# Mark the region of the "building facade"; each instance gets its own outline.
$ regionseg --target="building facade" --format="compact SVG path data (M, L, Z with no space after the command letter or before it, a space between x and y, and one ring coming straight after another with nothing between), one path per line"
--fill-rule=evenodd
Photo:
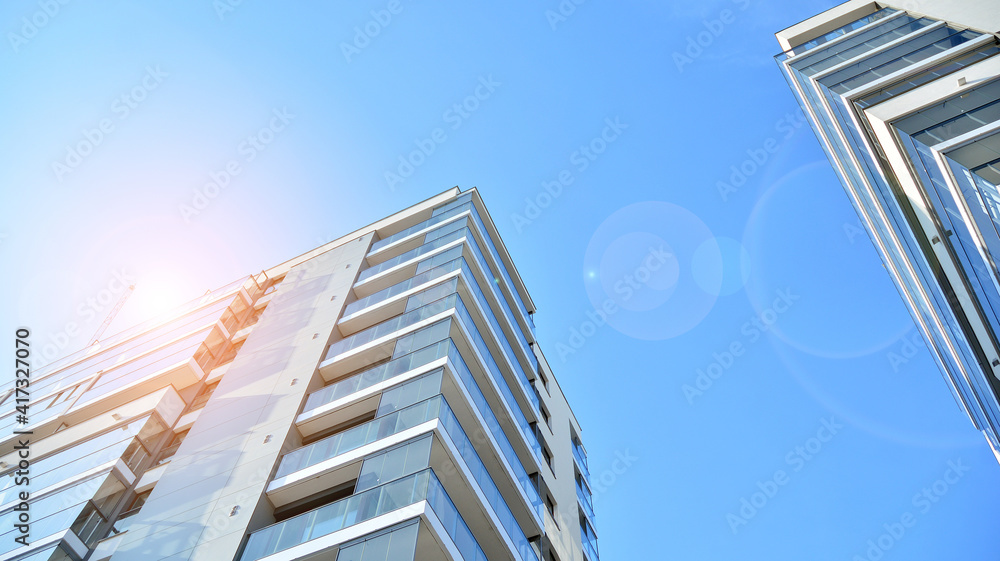
M272 268L210 292L171 314L109 337L32 373L28 424L16 416L14 383L0 391L4 412L0 444L0 559L21 561L286 560L392 561L409 560L598 561L593 505L581 429L535 339L532 302L477 191L455 188ZM30 433L30 485L17 483L21 433ZM29 538L18 543L20 517L27 510Z
M795 96L804 111L958 403L1000 457L1000 402L1000 344L1000 275L996 266L1000 255L1000 60L1000 8L995 1L926 0L892 3L852 0L775 34L784 52L775 57Z

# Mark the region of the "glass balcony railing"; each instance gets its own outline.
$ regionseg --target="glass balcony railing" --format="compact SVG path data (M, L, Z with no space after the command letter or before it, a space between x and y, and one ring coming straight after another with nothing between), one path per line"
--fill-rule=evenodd
M501 452L526 496L536 517L540 521L542 517L542 502L536 489L497 418L464 360L450 337L398 358L316 391L307 398L306 412L407 372L446 356L454 373L468 392L494 438Z
M501 346L506 359L522 388L525 396L537 414L539 405L538 399L505 333L501 328L494 313L464 257L458 257L424 273L353 303L345 309L345 316L378 302L456 270L460 269L472 294L494 334L494 338ZM527 357L534 358L524 339L522 350ZM514 333L520 333L519 328L514 324ZM538 362L532 362L536 369ZM469 240L474 244L474 239L470 237Z
M62 510L46 516L37 518L32 517L30 531L32 545L41 538L67 530L75 522L88 503L80 502ZM11 551L22 546L13 539L22 535L16 528L0 534L0 559L11 559L11 556L5 555ZM13 528L13 524L3 526L4 529Z
M534 412L538 416L539 400L532 387L505 334L501 329L498 322L483 293L463 258L462 273L469 281L470 288L475 300L483 311L483 315L495 334L495 339L501 344L502 350L516 377L521 386L525 396L533 408ZM529 356L534 357L530 350L526 350Z
M185 314L214 302L235 292L252 278L247 277L230 283L186 304L169 312L169 317L159 317L139 324L108 337L100 341L100 349L105 350L134 336L155 329L168 326L177 321L182 319ZM63 368L85 357L93 350L89 346L35 370L34 375L38 378L42 378Z
M309 395L303 412L307 412L385 381L430 363L447 355L451 340L445 340L402 356L320 389Z
M528 321L528 324L533 327L533 323L520 296L515 287L516 287L507 270L492 239L475 208L473 208L471 214L474 221L482 234L486 243L487 249L495 261L503 279L505 281L515 303L519 310Z
M81 448L91 449L94 445L90 443L83 443L64 452L39 461L37 466L32 464L31 484L33 492L41 490L97 467L111 462L121 457L134 439L131 434L118 430L103 436L102 440L107 440L107 436L113 436L120 439L110 445L89 453ZM4 484L0 490L0 504L7 503L17 495L18 488L15 484L16 477L4 477Z
M43 423L59 416L67 408L67 403L65 402L44 409L44 404L32 404L30 408L29 425L23 425L17 421L18 416L16 411L12 411L7 415L0 419L0 436L0 441L8 439L12 439L16 436L12 431L16 428L19 430L31 430Z
M537 458L541 459L540 446L535 435L515 398L511 390L474 323L467 309L459 297L454 304L461 323L469 333L487 368L499 387L501 393L514 415L515 420L528 441ZM535 398L534 403L537 407L537 396L532 391L530 396Z
M471 216L487 244L490 254L494 258L498 268L508 287L517 306L528 321L530 328L534 331L534 324L531 316L527 311L503 262L500 258L497 250L475 206L471 204L472 198L471 192L458 197L453 201L437 208L433 212L432 217L448 212L458 208L471 210Z
M576 442L572 442L572 449L573 455L576 460L578 465L580 468L582 473L589 483L591 477L590 474L586 455L580 446Z
M430 468L374 488L267 527L252 533L240 561L256 561L263 558L398 509L426 500L454 542L465 561L488 561L486 555L445 490Z
M457 349L452 343L448 352L449 360L457 376L463 383L470 394L474 403L482 414L485 420L487 427L493 435L522 489L526 495L536 517L540 521L542 517L542 501L537 490L497 419L486 399ZM537 439L528 443L533 442L537 446Z
M464 222L460 221L445 225L427 234L424 240L424 245L368 268L359 273L357 282L360 284L372 276L400 265L448 244L463 237ZM460 226L459 230L456 231L455 226Z
M584 509L585 514L589 517L592 523L596 523L596 515L593 506L591 493L581 485L582 484L577 480L576 487L577 496Z
M432 212L432 217L449 211L456 207L467 205L472 202L472 192L466 192L459 195L452 200L437 207Z
M453 255L446 255L450 251L445 254L440 254L429 260L431 268L416 275L404 281L351 303L344 307L343 317L347 317L368 307L391 298L454 271L458 269L460 265ZM442 257L446 260L439 263L433 263L434 260Z
M406 229L374 243L371 250L371 254L394 242L409 236L419 231L428 229L435 225L443 223L464 212L469 211L473 220L482 233L489 252L493 258L502 277L508 288L516 305L523 315L531 329L534 329L534 325L518 292L508 272L490 235L470 198L459 201L454 201L434 211L436 213L428 220Z
M442 426L455 444L460 454L507 534L518 551L523 561L538 561L534 551L512 512L444 396L440 394L426 400L409 406L369 422L337 434L286 454L279 465L277 478L314 465L434 419L440 420Z
M475 449L473 444L464 431L445 400L442 405L441 418L442 424L456 446L459 452L480 488L508 536L514 545L522 561L538 561L538 557L520 526Z
M231 300L227 299L205 307L193 313L160 326L150 332L129 340L111 350L105 349L83 358L53 374L32 382L32 395L42 398L47 395L71 387L80 382L87 383L99 371L109 372L170 346L198 331L209 328L218 321L230 305ZM95 350L96 346L89 349Z
M599 556L597 551L596 544L585 538L583 541L583 548L586 555L589 561L599 561Z
M415 259L438 248L464 237L469 237L471 247L478 260L480 266L487 278L493 278L492 272L469 227L469 220L456 220L426 234L423 245L386 261L368 268L361 272L358 279L358 284L379 273ZM498 283L495 279L491 287L504 309L504 314L514 327L520 343L527 349L528 345L519 326L514 320L514 315L506 299L498 291ZM470 212L469 219L473 222L481 238L487 240L487 234L478 215L473 216ZM532 316L526 312L522 303L518 300L519 307L533 332L534 324ZM533 355L529 355L529 359L534 363L533 367L537 370L537 362ZM493 247L494 259L499 259Z
M376 340L450 309L454 307L454 301L458 295L453 295L435 301L364 330L332 344L329 348L324 359L327 360Z
M31 544L39 543L41 538L71 529L83 539L89 540L94 536L87 532L93 528L85 523L94 519L88 515L95 505L90 499L108 482L117 480L114 476L104 472L36 499L29 500L30 506ZM21 533L14 527L23 513L10 509L0 515L0 527L4 533L0 533L0 559L9 559L8 552L21 546L13 539ZM83 525L77 524L84 521Z
M416 276L354 302L345 307L344 317L444 275L454 270L456 266L448 261L462 255L462 250L457 247L418 264ZM488 281L493 281L493 275L479 246L470 229L465 227L466 221L460 221L456 224L444 226L451 231L438 240L376 266L380 267L412 253L413 257L426 252L425 248L443 246L442 240L448 243L464 238L476 265ZM522 354L532 371L537 371L538 363L519 324L515 321L513 312L495 282L488 282L488 289L499 304L502 313L520 347ZM454 226L462 226L456 230ZM429 266L434 268L426 271Z
M372 246L369 255L378 251L384 247L420 231L428 229L433 226L440 224L470 209L472 205L471 202L454 208L447 212L442 213L431 218L425 221L391 235L376 242Z
M599 556L597 546L597 538L593 531L593 529L589 527L587 523L581 521L581 533L583 549L586 556L589 561L599 561Z
M515 421L520 428L537 459L541 460L541 448L537 438L484 340L475 325L467 309L457 294L452 294L355 334L330 346L325 359L329 360L341 354L391 334L423 320L451 309L455 309L459 319L482 358L486 367L511 411ZM526 378L521 379L530 403L537 407L538 396L531 390ZM419 298L419 294L410 298Z
M872 22L890 16L898 11L890 8L886 8L864 17L810 41L796 47L788 51L788 55L792 56L801 54L815 47L858 29Z
M168 368L195 357L196 353L215 327L208 327L200 331L173 342L161 348L130 361L106 370L97 380L79 399L77 403L85 403L97 397L109 395L120 388L144 379L148 376L162 372Z
M494 282L489 283L490 289L495 298L500 304L501 309L514 334L533 370L537 372L538 368L537 358L533 354L521 328L519 323L515 321L513 312L510 307L506 299L500 291L483 254L474 236L468 236L468 242L474 256L474 260L486 276ZM525 317L529 319L529 323L533 328L533 323L529 314L525 314ZM486 233L481 230L484 239L488 239Z
M281 477L320 463L327 460L439 417L442 407L448 407L444 403L443 397L439 395L346 430L287 453L282 459L275 476Z

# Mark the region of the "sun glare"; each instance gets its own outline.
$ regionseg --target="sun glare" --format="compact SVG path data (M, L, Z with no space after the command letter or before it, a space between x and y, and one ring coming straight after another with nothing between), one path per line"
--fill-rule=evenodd
M159 273L139 275L136 282L135 289L126 307L130 308L136 319L140 321L156 318L166 313L182 304L186 298L181 289L182 285L172 275Z

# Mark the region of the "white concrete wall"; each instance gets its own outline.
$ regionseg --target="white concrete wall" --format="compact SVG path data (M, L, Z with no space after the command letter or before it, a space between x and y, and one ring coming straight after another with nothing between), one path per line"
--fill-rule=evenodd
M335 323L371 241L371 233L352 239L292 267L266 310L154 489L114 555L113 561L151 561L161 559L219 561L233 559L247 531L269 523L269 504L252 520L255 509L265 499L264 490L285 444L298 445L293 422L328 343L335 332Z

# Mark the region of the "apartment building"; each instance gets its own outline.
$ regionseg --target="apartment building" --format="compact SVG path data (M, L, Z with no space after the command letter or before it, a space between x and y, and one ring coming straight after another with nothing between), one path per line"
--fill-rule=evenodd
M960 406L983 433L1000 460L1000 379L1000 275L996 266L1000 253L1000 55L1000 6L994 1L923 0L891 3L851 0L775 34L783 51L776 59L920 331Z
M534 305L478 192L454 188L295 258L212 291L169 314L111 336L32 373L28 424L19 423L12 380L0 389L0 507L0 558L20 561L287 560L335 560L598 561L593 504L581 429L534 337ZM17 483L20 432L30 438L30 485ZM28 546L15 540L26 501L30 520Z

